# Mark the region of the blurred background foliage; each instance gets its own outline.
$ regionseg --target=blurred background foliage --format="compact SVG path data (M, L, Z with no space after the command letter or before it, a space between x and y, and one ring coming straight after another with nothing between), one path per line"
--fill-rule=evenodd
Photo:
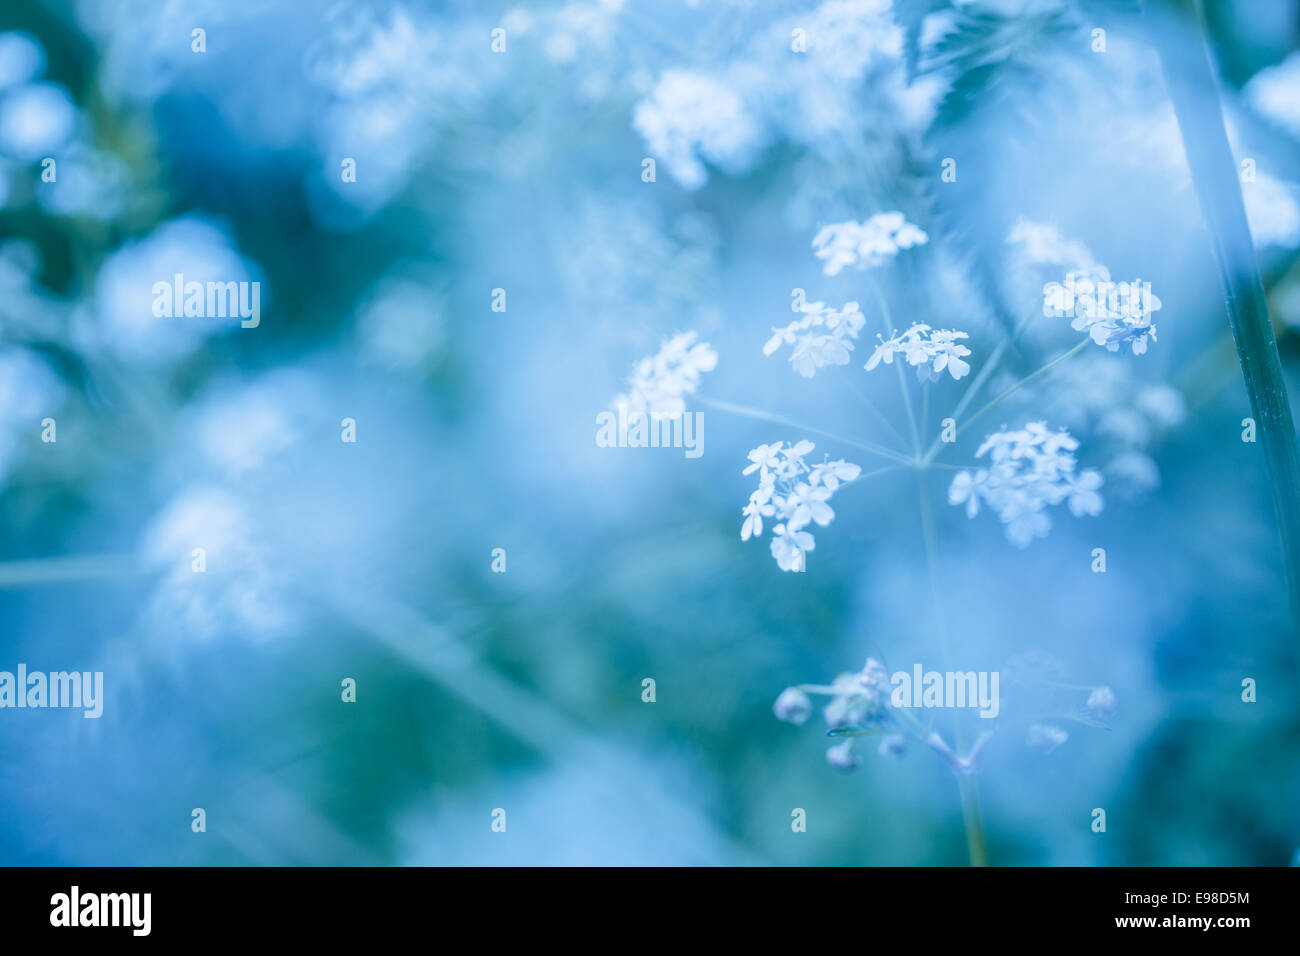
M784 686L859 669L869 653L897 667L938 662L913 477L901 472L843 491L805 574L781 574L763 545L738 540L748 449L803 436L796 430L706 410L704 455L596 448L593 425L636 361L677 330L696 329L722 356L701 392L839 433L886 440L846 383L899 416L893 382L851 364L806 381L760 350L772 326L788 323L791 291L871 308L859 274L825 278L808 245L820 225L900 209L932 242L879 276L897 319L969 330L975 365L1041 306L1040 285L1005 240L1018 218L1058 225L1122 277L1149 280L1161 300L1160 339L1145 356L1087 352L998 410L1012 428L1045 415L1080 437L1082 463L1107 469L1107 509L1098 519L1059 518L1050 537L1018 551L992 519L938 504L943 595L961 668L1040 673L1072 687L1111 686L1120 706L1107 728L1064 722L1070 739L1045 755L1028 747L1018 689L1011 685L980 778L992 862L1003 864L1285 864L1300 844L1300 678L1260 452L1239 437L1249 407L1228 333L1221 291L1167 96L1135 4L1065 0L751 2L375 3L16 0L0 16L0 668L104 670L105 716L34 710L0 712L0 861L11 864L952 864L966 861L961 816L949 772L927 752L872 760L848 778L826 766L820 733L773 720L771 703ZM1293 397L1300 349L1300 5L1276 0L1225 0L1206 11L1234 150L1259 170L1243 188ZM151 287L175 273L262 282L262 325L153 318ZM1038 318L1008 355L999 385L1011 383L1078 339L1064 321ZM1185 410L1164 424L1134 416L1144 387L1175 388ZM950 381L934 387L931 424L961 393ZM1093 547L1108 549L1108 573L1088 571ZM189 572L195 546L208 548L208 573ZM957 157L957 182L940 182L941 158ZM191 833L191 808L206 808L208 833ZM808 833L791 833L793 807L808 810ZM1242 678L1258 681L1258 703L1240 702ZM1092 808L1108 810L1107 833L1090 832ZM340 702L342 678L357 679L357 703ZM44 417L57 419L57 443L40 442ZM351 417L358 443L339 442L339 421ZM495 807L508 811L507 834L490 831ZM491 573L492 549L506 549L507 573ZM507 290L507 312L490 310L492 289ZM43 158L57 159L57 181L41 182Z

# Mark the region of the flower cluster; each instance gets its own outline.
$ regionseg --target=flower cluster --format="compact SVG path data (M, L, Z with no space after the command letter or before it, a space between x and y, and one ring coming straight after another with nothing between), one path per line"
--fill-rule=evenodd
M783 328L773 327L773 335L764 346L763 351L766 356L772 355L782 344L793 345L790 361L794 369L805 377L812 377L817 369L827 365L844 365L848 363L853 344L866 320L855 300L847 303L839 310L827 307L821 302L803 304L800 309L802 316Z
M907 221L901 212L879 213L862 223L851 221L827 225L818 232L812 241L816 256L825 261L824 272L830 276L837 275L846 266L870 269L897 255L900 250L925 244L928 240L927 234L917 226Z
M841 673L829 686L805 685L787 688L776 700L773 710L779 720L801 725L811 716L812 704L809 694L828 696L832 700L823 708L822 715L831 735L846 738L827 749L827 762L841 770L848 771L858 767L860 760L854 749L856 738L870 734L882 734L878 750L884 756L899 756L904 751L905 739L891 709L891 689L889 676L883 664L869 657L862 671L855 673Z
M648 95L637 104L633 117L633 127L645 140L651 152L662 159L675 179L688 190L696 190L709 179L705 161L734 172L746 168L763 145L767 135L760 120L725 76L712 76L687 70L671 69L662 74Z
M742 541L762 534L764 517L774 519L770 549L781 571L803 570L804 552L815 549L815 538L805 529L811 521L824 528L833 520L835 514L827 502L842 483L856 479L862 471L858 465L839 460L810 465L803 460L816 446L805 440L787 447L784 442L761 445L749 452L750 465L744 469L743 475L759 471L759 485L743 510Z
M1058 228L1050 224L1028 220L1021 216L1013 226L1006 240L1008 244L1017 247L1020 255L1026 264L1061 266L1073 271L1086 271L1094 268L1098 265L1091 251L1083 243L1066 238Z
M968 333L952 330L936 330L927 325L918 323L887 340L883 338L864 367L872 371L879 363L892 364L895 353L904 356L909 364L916 368L919 380L936 381L946 369L954 380L959 380L970 371L970 365L963 359L972 352L958 341L969 338Z
M630 411L665 417L677 417L685 412L685 402L683 396L696 390L701 374L716 367L718 356L709 344L697 342L696 332L677 333L665 342L658 353L637 363L629 380L627 393L618 395L611 404L615 409L625 405Z
M1025 417L1040 416L1057 422L1075 434L1088 433L1090 458L1099 463L1110 496L1118 495L1131 499L1160 487L1160 470L1150 451L1159 438L1184 420L1188 411L1182 393L1167 383L1139 380L1133 363L1117 362L1098 350L1093 350L1055 368L1052 378L1058 385L1050 394L1019 392L1011 402ZM1014 385L1015 377L1010 374L993 382L995 393Z
M1030 422L1024 429L1013 431L1002 430L988 437L977 452L977 457L989 456L989 466L972 472L964 469L954 477L947 495L952 505L965 505L968 516L975 517L982 501L995 511L1006 526L1006 535L1016 546L1027 547L1035 538L1046 536L1052 524L1045 508L1068 500L1068 506L1075 516L1100 514L1104 502L1098 491L1103 482L1101 474L1092 469L1076 474L1076 460L1073 454L1079 443L1064 430L1050 432L1044 422Z
M1085 271L1067 273L1064 283L1048 283L1044 288L1044 314L1057 316L1072 315L1071 327L1078 331L1087 331L1094 342L1112 352L1118 351L1122 344L1129 343L1135 355L1145 354L1148 340L1157 341L1156 328L1151 322L1151 313L1160 309L1162 304L1145 283L1112 283L1108 268L1099 265Z

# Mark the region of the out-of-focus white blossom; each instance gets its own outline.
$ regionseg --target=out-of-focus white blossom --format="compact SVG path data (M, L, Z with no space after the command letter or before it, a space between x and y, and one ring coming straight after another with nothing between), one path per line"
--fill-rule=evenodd
M1063 266L1068 271L1085 272L1099 265L1088 248L1083 243L1069 239L1054 225L1028 220L1022 216L1014 224L1007 238L1007 243L1017 247L1024 262L1033 265Z
M54 154L72 140L75 135L80 113L65 88L51 83L39 82L19 86L0 94L0 154L8 155L22 161L35 161Z
M627 392L616 397L611 404L616 409L625 405L629 411L661 417L675 417L685 413L684 395L696 392L702 372L712 371L716 367L718 355L708 343L697 342L697 332L678 333L664 342L658 354L639 360L628 381Z
M22 349L7 346L0 349L0 482L5 479L22 458L30 443L23 438L46 417L57 413L66 397L67 388L59 378L36 354Z
M171 282L175 274L183 274L187 281L260 282L260 271L237 251L223 225L189 216L163 223L147 236L124 243L107 258L96 277L93 300L82 314L79 332L82 348L108 350L126 359L150 364L178 360L197 348L205 337L240 330L240 320L205 317L155 317L153 310L155 282ZM262 306L267 305L266 287L260 289Z
M1245 99L1254 109L1288 131L1295 137L1300 138L1300 52L1293 52L1281 63L1261 70L1253 76L1243 89Z
M632 125L645 140L653 156L665 164L673 177L686 189L698 189L708 180L704 160L727 170L741 168L764 145L765 135L761 125L733 86L708 74L678 69L665 70L649 94L636 105Z
M1263 172L1257 172L1255 181L1242 184L1243 199L1255 248L1278 246L1292 249L1300 243L1300 206L1297 202L1295 184L1284 182Z
M907 222L903 214L895 211L875 215L864 222L849 221L827 225L816 234L812 243L817 257L825 262L824 271L827 276L838 275L847 265L859 268L873 268L894 257L902 250L925 244L928 240L927 234L914 224Z
M55 182L44 184L38 195L38 201L45 210L55 215L69 217L84 217L104 221L113 219L123 210L125 197L129 190L129 171L125 163L113 153L91 149L78 144L65 151L58 161L59 176Z
M253 642L288 636L300 624L286 585L288 573L281 570L243 505L230 493L212 485L189 486L162 509L145 532L141 550L143 561L160 575L147 609L151 632L168 641L202 641L234 634ZM194 573L194 548L204 549L205 573Z
M1034 723L1028 729L1026 737L1026 745L1032 750L1044 754L1049 753L1068 740L1068 732L1054 725L1039 723Z
M750 464L744 470L744 475L759 471L759 485L742 511L744 519L741 531L742 542L762 534L764 518L773 519L774 525L770 549L781 570L791 571L799 567L802 554L815 548L815 538L805 529L811 521L824 528L833 520L835 514L827 502L842 483L856 479L862 471L858 465L839 460L810 465L803 459L816 446L805 439L787 448L784 442L759 446L748 453Z
M988 437L977 451L977 457L989 456L989 466L972 471L963 470L954 477L947 495L952 505L965 505L968 516L974 518L983 502L995 511L1006 526L1006 537L1017 546L1026 547L1036 538L1047 536L1052 522L1045 509L1065 501L1074 516L1098 515L1105 504L1099 492L1103 482L1100 472L1090 469L1076 474L1076 460L1073 454L1079 443L1064 430L1051 432L1043 422L1031 422L1024 429L1012 431L1004 429Z
M1117 701L1112 689L1104 685L1093 689L1088 698L1086 704L1089 711L1098 716L1103 717L1113 716L1118 707Z
M821 302L802 304L802 317L793 321L784 328L773 328L773 335L764 346L763 353L770 357L783 343L794 346L789 360L796 371L805 377L812 377L817 369L829 365L846 365L858 334L865 323L865 318L856 301L847 303L839 310L827 307Z
M917 323L904 332L897 334L886 341L883 337L865 366L866 370L873 370L879 363L892 364L895 354L903 355L908 363L916 368L918 379L936 381L945 369L955 381L960 379L970 371L970 365L963 359L972 352L958 341L970 338L967 333L955 330L933 329L928 325Z
M854 741L851 737L827 749L826 756L827 762L836 769L847 772L856 769L860 764L860 759L854 752Z
M1160 486L1160 469L1148 450L1159 437L1186 419L1186 400L1177 389L1163 382L1143 382L1137 375L1139 367L1133 363L1117 362L1098 350L1090 350L1056 367L1052 372L1054 387L1048 394L1021 392L1010 400L1026 414L1055 420L1075 434L1089 434L1089 453L1104 475L1108 493L1130 499L1154 490ZM1010 374L994 383L994 391L1004 390L1012 385L1016 377Z
M807 694L799 688L791 687L782 692L773 706L774 713L780 720L800 725L806 722L812 711L811 701Z
M14 31L0 33L0 91L32 81L43 73L46 61L44 49L36 39L26 33Z

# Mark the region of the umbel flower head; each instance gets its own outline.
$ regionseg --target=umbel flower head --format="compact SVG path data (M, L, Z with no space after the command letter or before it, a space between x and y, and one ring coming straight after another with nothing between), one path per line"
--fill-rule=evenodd
M1157 342L1156 329L1151 320L1151 313L1162 308L1162 302L1143 283L1112 282L1107 267L1099 265L1088 271L1067 273L1064 284L1048 283L1044 290L1044 312L1053 315L1072 315L1071 327L1078 331L1086 331L1094 343L1116 353L1122 345L1129 344L1134 355L1145 354L1148 341Z
M842 483L856 479L862 471L858 465L839 460L810 465L804 459L815 447L812 442L804 440L787 447L784 442L761 445L749 452L749 463L742 474L759 473L759 485L742 511L744 519L741 530L742 541L762 535L764 518L773 519L774 525L770 547L773 556L782 571L802 569L803 554L815 548L815 538L805 529L812 522L825 528L833 519L835 514L827 502Z
M793 321L783 328L772 327L774 334L763 347L764 355L771 356L783 343L794 346L789 360L796 371L805 377L812 377L817 369L827 365L847 365L854 341L866 320L856 301L847 303L839 310L829 308L820 302L802 304L802 317Z
M1104 503L1098 490L1103 484L1101 473L1090 469L1076 474L1076 460L1073 454L1079 443L1063 429L1052 433L1043 422L1031 422L1023 429L1014 431L1002 430L987 437L976 457L989 456L989 466L972 471L963 470L954 477L947 495L952 505L965 505L968 516L974 518L983 502L996 512L1005 525L1007 538L1022 548L1051 531L1051 521L1045 510L1066 500L1074 516L1099 515Z
M830 685L802 685L788 688L778 697L773 709L778 719L800 725L808 721L812 711L811 695L830 697L822 712L828 735L838 741L826 750L826 760L834 768L848 772L859 766L861 761L856 749L862 737L871 736L879 738L878 753L886 757L897 757L903 754L909 739L934 751L955 773L963 775L977 772L979 755L992 733L981 733L969 752L963 757L953 752L938 733L932 732L894 708L890 676L883 664L874 658L868 658L862 670L856 673L840 673Z
M894 257L902 250L925 244L928 240L927 234L917 226L907 221L900 211L876 214L864 222L849 221L827 225L820 230L813 239L813 246L817 257L825 262L824 271L827 276L835 276L847 265L862 269L875 267Z
M860 759L855 752L856 737L870 734L883 734L879 752L886 756L899 756L903 750L905 739L897 730L891 710L889 676L883 665L871 657L859 673L841 673L829 686L807 686L786 688L772 707L778 719L795 724L804 724L813 712L809 693L831 697L821 712L830 736L845 737L827 749L826 758L829 764L839 770L850 771L860 765Z
M916 368L918 379L936 381L945 369L955 381L960 379L970 371L970 365L963 359L972 352L958 341L969 338L968 333L952 330L936 330L925 324L915 323L907 331L897 334L886 341L883 337L864 367L870 372L881 363L892 364L895 354L902 355L908 363Z
M665 341L657 354L638 361L628 381L627 392L616 397L611 404L615 409L625 405L629 411L663 417L677 417L685 412L685 402L683 396L696 391L702 373L715 369L719 357L708 343L697 342L697 332L679 333Z

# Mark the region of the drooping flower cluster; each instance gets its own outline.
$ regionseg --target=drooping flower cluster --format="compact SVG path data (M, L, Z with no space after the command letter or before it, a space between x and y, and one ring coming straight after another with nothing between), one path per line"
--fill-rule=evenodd
M907 330L887 340L883 338L864 367L872 371L879 363L892 364L895 354L903 355L908 363L916 368L918 379L936 381L945 369L955 381L960 379L970 371L970 365L963 359L972 352L958 341L969 338L967 333L955 330L933 329L928 325L917 323Z
M829 365L847 365L854 341L865 322L857 301L847 303L839 310L827 307L821 302L803 304L800 309L802 316L783 328L773 327L773 335L764 346L763 353L769 357L783 344L793 345L790 361L795 371L806 377L812 377L817 369Z
M644 358L637 363L628 381L628 391L616 397L611 404L615 409L625 405L628 411L660 417L675 417L685 413L684 395L695 392L702 373L713 370L717 365L718 355L708 343L697 342L697 333L692 331L675 335L664 343L656 355Z
M897 255L900 250L926 244L928 235L917 226L907 221L901 211L876 214L864 222L848 221L825 226L814 236L813 243L816 256L825 262L824 271L827 276L837 275L846 265L861 268L872 268Z
M805 685L787 688L776 700L773 709L778 719L799 725L805 724L812 712L811 694L827 696L832 700L822 709L822 715L831 735L844 738L826 751L827 762L837 769L849 771L860 765L860 759L854 751L856 738L871 734L881 734L879 752L886 756L900 756L904 749L905 739L891 710L891 688L889 676L883 664L870 657L859 673L842 673L829 685Z
M1026 547L1036 538L1047 536L1052 523L1045 509L1066 500L1074 516L1099 515L1104 503L1098 490L1103 484L1101 473L1091 469L1076 474L1076 460L1073 454L1079 443L1063 429L1052 433L1043 422L1030 422L1024 429L1012 431L1004 429L987 437L977 452L977 457L989 456L988 467L973 471L963 470L954 477L947 495L952 505L965 505L968 516L973 518L978 512L982 501L995 511L1006 526L1006 537L1017 546Z
M955 774L966 775L978 772L980 754L992 735L989 730L981 733L964 756L957 754L937 732L931 731L895 707L892 682L886 668L874 658L869 658L859 673L842 673L829 685L803 685L787 688L776 700L773 709L778 719L800 725L807 721L812 711L811 694L831 697L830 702L823 708L822 715L828 729L827 735L840 740L826 751L827 763L844 772L853 771L862 762L854 747L863 736L879 736L878 752L881 756L898 757L904 753L909 738L936 753Z
M815 538L806 529L811 522L825 528L835 516L828 502L841 483L857 479L861 470L858 465L839 460L810 465L803 460L815 447L811 441L802 440L788 447L782 442L761 445L749 452L750 465L743 470L744 475L759 471L759 485L743 510L742 541L762 534L764 518L773 519L774 525L770 546L772 555L782 571L804 570L805 553L815 548Z

